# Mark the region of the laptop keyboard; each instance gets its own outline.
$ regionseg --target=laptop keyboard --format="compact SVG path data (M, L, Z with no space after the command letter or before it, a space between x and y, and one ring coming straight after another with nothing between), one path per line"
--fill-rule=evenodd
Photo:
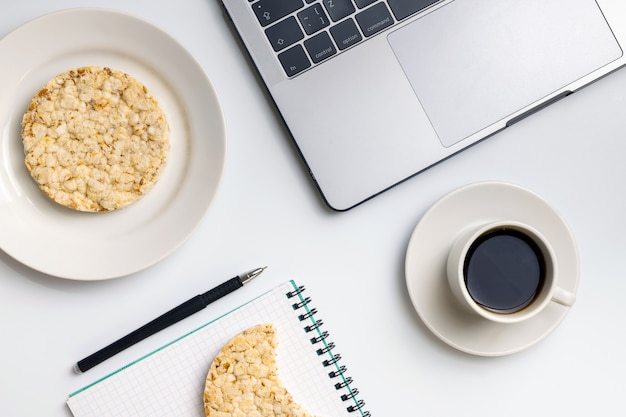
M363 41L425 8L439 0L264 0L248 0L271 46L275 52L287 76L292 77L313 66L319 64L350 47Z

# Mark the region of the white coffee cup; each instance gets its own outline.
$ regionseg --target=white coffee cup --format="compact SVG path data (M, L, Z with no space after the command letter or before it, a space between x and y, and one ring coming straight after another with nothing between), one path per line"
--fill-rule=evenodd
M569 307L575 302L576 295L558 286L558 263L553 249L548 240L537 230L529 225L515 221L496 221L469 228L461 233L452 246L447 260L447 275L450 288L458 300L466 309L496 323L515 323L530 319L542 311L549 303L554 302Z

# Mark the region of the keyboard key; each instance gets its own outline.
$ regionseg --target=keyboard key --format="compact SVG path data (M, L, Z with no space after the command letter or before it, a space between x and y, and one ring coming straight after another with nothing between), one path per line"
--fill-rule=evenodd
M352 0L323 0L323 3L331 19L336 22L344 18L353 13L354 13L355 9L351 1Z
M328 58L336 53L336 50L327 32L324 31L303 42L311 58L314 63L318 63Z
M356 19L365 37L369 37L390 26L394 23L394 20L385 4L381 2L357 14L356 15Z
M304 38L304 35L294 16L292 16L266 29L265 32L268 39L274 50L277 52Z
M286 74L290 77L295 75L311 66L311 64L306 54L306 53L301 45L296 45L279 54L278 57L284 69Z
M264 27L279 20L293 12L305 6L302 0L260 0L257 2L251 5L259 22Z
M347 48L360 41L362 37L356 25L352 19L348 19L330 28L331 35L332 35L335 42L340 50L343 50Z
M397 20L401 20L419 11L428 6L437 2L439 0L388 0L388 3L391 9Z
M299 12L297 15L306 33L310 35L322 29L330 24L329 20L320 4L315 4Z
M368 6L378 0L355 0L355 2L358 8L362 8L361 9ZM402 1L412 1L410 0L399 0Z

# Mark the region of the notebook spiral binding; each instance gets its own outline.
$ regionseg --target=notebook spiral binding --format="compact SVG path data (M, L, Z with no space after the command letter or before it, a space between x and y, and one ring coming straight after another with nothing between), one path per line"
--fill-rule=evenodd
M337 381L334 386L336 390L343 391L340 395L341 400L350 404L346 407L348 412L359 412L361 417L371 417L370 412L363 409L365 402L357 397L359 393L358 389L349 386L353 381L351 377L345 375L347 369L344 365L340 365L341 355L332 352L335 347L333 342L328 341L329 333L320 329L324 322L314 316L318 313L316 308L308 308L312 298L301 295L306 290L304 286L300 286L296 289L285 294L288 299L295 298L292 308L297 311L303 309L302 313L297 316L300 322L309 322L303 327L306 333L311 333L310 341L312 345L321 345L316 351L319 357L326 356L326 359L321 360L321 364L325 367L330 367L331 369L328 374L329 378Z

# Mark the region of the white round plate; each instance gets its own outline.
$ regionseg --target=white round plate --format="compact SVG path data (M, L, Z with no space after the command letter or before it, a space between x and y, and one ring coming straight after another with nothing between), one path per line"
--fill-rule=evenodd
M448 253L454 241L463 230L481 223L502 220L512 220L527 223L543 233L547 240L553 245L559 268L559 286L576 294L579 278L579 262L577 249L571 232L559 214L539 196L519 186L498 182L483 182L465 186L445 196L430 208L416 226L409 243L406 258L406 281L410 298L417 313L429 329L440 339L456 349L472 354L483 356L499 356L515 353L532 346L553 331L570 309L552 302L540 314L522 323L510 324L499 324L466 312L453 296L446 277L446 265Z
M222 176L226 148L223 115L216 92L201 67L183 47L163 31L135 17L104 9L72 9L44 16L23 25L0 40L0 55L4 64L0 67L0 226L0 248L15 259L32 268L53 276L81 280L97 280L119 277L141 270L161 260L182 244L195 230L206 213L216 193ZM34 95L55 75L73 68L94 65L109 67L129 73L147 86L162 106L171 129L170 151L166 165L153 189L138 201L123 209L105 213L83 213L68 209L55 203L40 191L25 167L20 133L22 116Z

